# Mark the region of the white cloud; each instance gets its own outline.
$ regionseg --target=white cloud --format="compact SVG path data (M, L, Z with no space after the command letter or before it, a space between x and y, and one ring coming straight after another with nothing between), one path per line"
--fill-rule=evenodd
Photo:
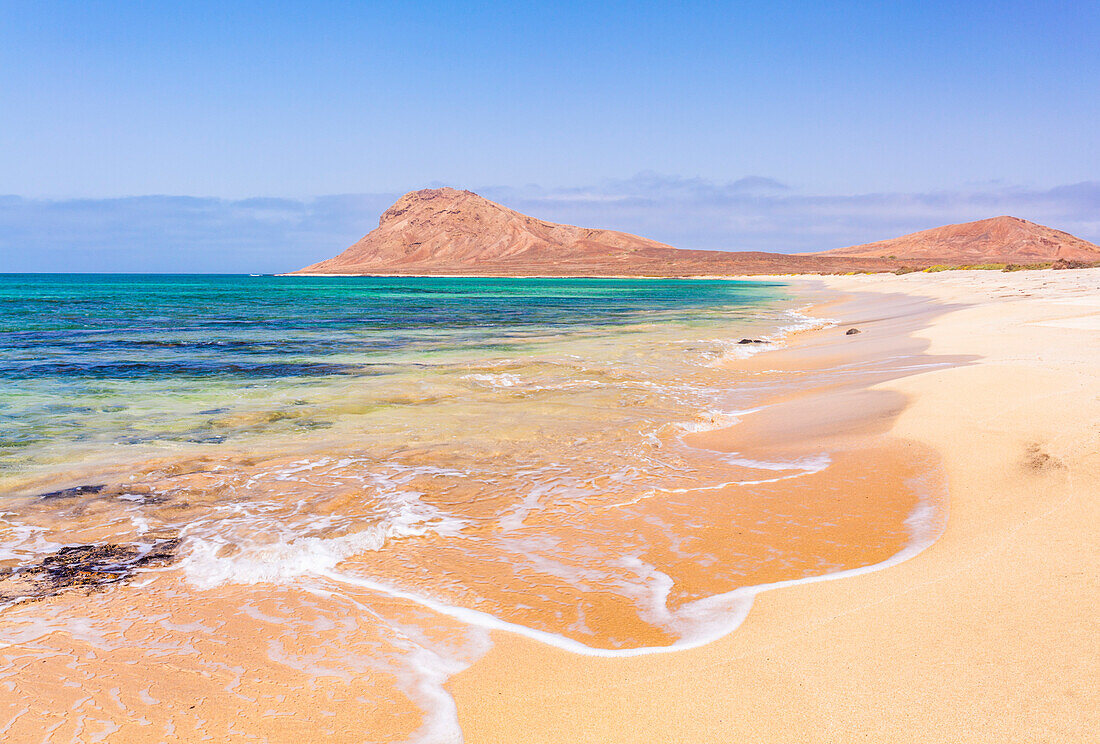
M1100 182L1087 182L1043 190L996 186L963 190L916 193L877 193L836 196L799 193L771 179L751 178L725 183L644 174L636 178L582 190L488 189L483 193L514 208L553 221L618 229L651 237L684 248L791 252L821 250L887 238L940 225L1010 214L1071 232L1089 240L1100 241Z

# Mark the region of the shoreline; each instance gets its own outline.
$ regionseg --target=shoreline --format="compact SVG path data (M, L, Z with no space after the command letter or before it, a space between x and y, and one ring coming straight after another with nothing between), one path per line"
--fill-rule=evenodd
M259 275L280 278L311 277L394 278L446 278L469 279L641 279L664 280L695 280L756 281L755 275L669 275L599 274L480 274L411 273L391 274L361 273L308 273L290 272L265 275ZM787 275L762 274L769 281L783 281L788 278L808 278L822 276L815 274Z
M403 740L418 718L422 733L458 721L442 682L480 650L489 633L451 614L424 613L422 596L447 598L441 591L396 593L354 577L394 576L418 549L437 575L461 574L464 545L447 556L434 536L392 552L376 551L374 527L346 535L275 533L268 546L242 530L250 514L221 532L203 527L206 509L223 497L221 469L280 480L313 464L321 469L291 480L298 498L333 484L321 482L353 470L331 451L314 463L262 457L258 462L156 461L146 476L131 472L115 478L79 479L74 488L30 494L56 493L58 499L31 500L49 530L48 514L72 520L55 547L77 548L72 574L80 577L80 560L105 551L126 561L130 544L146 535L183 548L181 562L134 574L103 594L61 590L39 605L17 609L5 617L6 658L38 653L46 659L10 665L7 679L27 689L54 690L55 680L83 674L88 707L101 711L93 725L74 719L48 699L32 696L42 713L10 712L17 739L39 726L121 726L119 740L139 740L155 728L139 732L118 713L114 688L145 711L150 728L185 721L215 736L229 731L234 717L256 731L287 733L312 726L334 740L356 740L354 721L371 717L369 728L378 739ZM644 460L656 466L633 490L606 492L603 480L592 489L597 513L588 532L576 531L570 517L533 526L533 532L564 535L568 547L560 553L583 573L602 559L569 554L569 543L585 550L606 532L609 592L559 589L536 570L518 578L515 595L570 607L578 594L582 623L543 621L522 602L498 604L455 601L448 605L489 611L478 617L546 630L611 652L633 644L642 655L668 643L699 645L740 620L747 596L777 576L786 579L879 561L898 550L878 541L908 538L902 526L911 511L904 498L860 527L857 535L828 526L831 504L811 497L797 515L773 513L769 501L783 497L790 483L804 495L836 468L769 455L762 443L758 460L724 461L731 453L695 452L683 440L705 438L747 412L759 395L725 397L730 377L722 361L770 348L796 329L813 325L787 296L765 313L766 319L731 329L724 321L687 332L689 367L676 366L675 385L706 385L710 392L690 395L689 404L649 417L640 430L653 433L663 454ZM240 707L233 689L217 686L209 676L228 661L248 672L236 684L281 712L282 720L262 720L256 706ZM180 674L156 682L154 709L141 696L145 663L130 664L155 638L159 663L171 663ZM711 527L729 520L760 520L742 545L730 546ZM351 704L318 718L325 691L348 700L353 689L370 710ZM770 396L802 387L764 375L751 381ZM308 657L313 653L330 657L331 668L346 675L338 684ZM599 408L603 417L619 402L650 405L645 397L619 394ZM272 638L303 656L265 656ZM498 578L496 566L510 563L473 556L485 564L483 581ZM734 329L774 343L738 346ZM742 486L750 495L746 502L729 505L728 491ZM57 556L52 552L26 576L43 576ZM823 561L835 539L847 553L829 564ZM357 488L335 507L342 510L363 498ZM667 349L682 350L685 332L674 331ZM325 568L345 562L351 581ZM295 700L284 707L279 690L296 690ZM381 651L357 659L356 650L373 644ZM395 667L390 675L383 670L391 645ZM316 612L330 621L317 628L309 622ZM149 604L164 610L150 617L141 610ZM704 567L716 562L726 570L716 573ZM678 515L689 515L691 523L678 526ZM102 519L113 507L121 519ZM70 633L68 624L95 632ZM393 537L416 536L417 527ZM614 583L625 569L625 587ZM731 588L749 586L730 599ZM682 550L683 539L700 541ZM499 580L512 580L506 567Z
M578 657L525 640L494 634L494 649L448 683L457 703L463 732L475 741L548 741L728 741L738 735L749 741L846 741L858 735L890 741L955 741L962 732L967 740L1078 740L1096 721L1096 696L1087 685L1087 635L1075 634L1076 643L1038 644L1066 665L1002 664L1005 644L1019 656L1033 657L1035 636L1022 643L1012 631L1035 623L1025 597L1037 587L1014 589L1003 571L992 585L1023 597L1004 612L1005 627L983 625L991 613L967 608L999 594L971 584L964 556L986 547L981 539L998 537L984 517L1003 528L1024 529L982 501L990 480L1000 481L1013 510L1027 512L1037 477L1055 494L1066 488L1066 475L1090 466L1086 444L1064 453L1031 431L1037 419L1076 427L1078 438L1096 443L1086 415L1075 409L1020 411L1027 406L1015 398L1014 423L1003 435L1020 441L1003 452L979 448L985 457L973 462L971 439L988 434L959 414L996 415L1000 397L990 406L987 389L1020 393L1019 373L1003 369L1013 363L1054 378L1084 374L1077 384L1096 385L1096 343L1057 348L1067 366L1051 365L1041 352L1020 358L1020 342L1017 315L1069 335L1099 327L1093 320L1067 322L1060 314L1087 315L1100 274L1085 270L985 276L986 272L838 277L770 277L783 282L814 282L833 291L874 295L864 327L890 321L873 314L887 292L939 302L946 311L917 332L933 350L982 357L970 363L920 371L873 386L909 399L889 428L890 433L931 447L942 455L952 515L938 541L906 561L858 570L859 575L826 576L759 595L738 630L697 649L643 658L607 660ZM1041 587L1066 599L1055 637L1082 627L1097 588L1061 586L1047 581ZM1046 705L1040 716L1013 715L1011 701L1020 688L1064 687L1080 705ZM941 608L927 596L953 581L968 588ZM937 653L944 634L962 644L952 655ZM1078 518L1061 527L1080 541L1085 520ZM774 359L782 350L752 357L754 365ZM974 344L975 323L989 327L979 343ZM888 712L877 713L883 694L893 698ZM1071 559L1096 559L1078 548ZM964 631L972 633L975 647L967 648ZM1043 563L1035 554L1024 564ZM970 387L976 377L981 395ZM790 348L805 347L805 337Z
M699 635L681 638L669 645L610 648L589 645L560 634L503 619L497 615L438 601L373 580L357 580L331 573L324 574L330 581L351 585L410 602L467 625L522 638L583 657L620 658L673 653L702 647L735 632L748 616L756 595L785 587L838 579L884 569L913 557L932 545L943 529L935 510L942 505L930 503L934 494L925 494L904 520L909 533L901 548L876 562L825 573L751 584L698 600L699 612L718 612L717 608L728 606L718 627ZM749 346L750 356L725 362L732 372L773 366L786 355L801 372L813 372L815 365L800 357L807 342L834 343L838 322L826 316L829 307L857 302L855 295L824 296L789 312L813 325L805 328L784 327L778 335L778 345L756 349ZM754 453L743 458L754 461L811 457L801 448L793 452L775 452L776 444L790 444L791 437L742 436L747 427L743 419L759 411L767 411L761 419L770 420L775 403L760 400L758 408L738 413L736 423L684 434L698 444L692 446L714 452L742 453L751 447ZM879 454L873 450L881 433L873 425L874 414L864 414L857 445L847 445L865 458ZM899 353L898 338L909 348L898 356L908 362L923 358L907 335L895 333L891 350ZM869 386L874 374L857 374L845 384L860 391ZM926 304L916 318L941 312L935 305ZM825 437L821 446L837 448L840 437ZM687 488L691 491L726 490L728 486ZM876 376L900 374L890 367ZM813 383L809 392L816 392L820 385ZM954 364L955 360L930 363ZM917 524L923 518L931 524Z
M398 554L325 555L335 564L288 564L290 581L268 583L269 562L313 556L313 551L246 554L243 580L180 590L177 581L190 564L152 570L106 594L65 593L27 613L11 614L9 656L44 654L37 662L9 666L20 686L47 691L73 673L105 718L74 720L58 709L57 726L116 725L114 688L146 705L139 654L150 638L180 674L158 682L145 725L175 725L176 715L207 734L233 732L233 720L275 737L324 731L331 740L358 740L365 726L377 739L402 740L413 730L426 741L849 741L855 738L902 741L981 739L1044 739L1053 725L1070 726L1066 741L1080 741L1093 723L1071 706L1090 711L1090 608L1099 596L1089 563L1096 504L1081 504L1056 534L1015 541L1032 552L1006 558L991 575L970 579L1008 539L1063 508L1066 484L1095 488L1100 350L1100 271L1022 277L957 275L808 278L794 285L784 310L798 322L760 331L761 345L725 345L706 361L708 392L654 434L671 444L681 468L641 489L595 503L605 525L591 534L562 532L575 546L601 545L600 534L626 536L575 564L581 570L627 554L606 576L638 580L642 595L546 595L601 625L532 624L523 604L480 605L372 581L420 554L435 575L466 565L442 541L407 546ZM1012 721L1021 700L1059 694L1052 721ZM373 654L359 657L357 649L390 648L389 626L399 631L392 645L404 666L380 674ZM240 705L239 693L278 703L279 720ZM213 681L230 660L249 673L224 689ZM553 584L528 571L518 588L525 597ZM486 579L512 580L511 563L488 561ZM291 653L289 667L265 651L273 638ZM325 700L349 699L351 689L365 705L328 710ZM17 731L30 732L41 718L18 714ZM68 505L82 510L116 502L95 498ZM140 611L149 601L167 609L154 617ZM128 723L119 740L145 740ZM611 641L589 645L593 627ZM1050 565L1054 578L1028 576ZM332 550L344 550L344 537L333 536ZM554 520L534 530L553 535ZM968 719L984 704L986 720Z

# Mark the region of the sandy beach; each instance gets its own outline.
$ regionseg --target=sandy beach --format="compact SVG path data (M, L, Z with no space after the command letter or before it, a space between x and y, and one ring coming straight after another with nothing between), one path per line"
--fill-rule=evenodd
M552 290L603 307L632 292L643 323L596 333L555 325L559 346L500 359L476 352L428 373L411 352L408 375L264 378L258 390L272 407L214 408L225 396L174 380L191 404L143 420L198 439L112 472L105 464L57 483L35 470L2 525L13 548L0 587L13 600L0 618L0 687L0 730L11 741L355 741L490 742L1087 741L1097 723L1096 601L1100 311L1100 270L775 277L778 282L506 284L538 308ZM308 301L285 309L285 329L345 302L342 288L304 284ZM210 279L239 304L266 297L248 282ZM99 402L87 415L100 427L129 409ZM193 364L195 352L183 339L166 358ZM159 399L143 385L132 385L126 404ZM294 333L273 349L306 348ZM422 394L392 400L400 386ZM246 435L247 457L230 447ZM542 344L547 329L524 332Z
M1100 744L1100 2L966 3L312 3L7 3L0 26L3 101L0 158L0 744L851 744Z
M757 356L751 363L769 369L829 363L844 342L875 356L904 338L923 345L928 366L887 375L863 391L839 391L832 408L802 409L796 418L803 437L852 438L854 449L867 437L887 434L898 446L936 453L947 489L946 524L933 545L898 565L845 578L787 586L760 593L740 628L707 646L665 654L609 659L577 655L508 633L493 632L493 650L449 682L467 742L721 742L742 741L1083 742L1091 739L1100 723L1097 653L1100 557L1095 534L1100 508L1100 270L1008 272L977 271L783 279L833 301L816 311L840 322L832 329L806 333L785 350ZM758 431L732 434L774 444L783 438L782 415Z

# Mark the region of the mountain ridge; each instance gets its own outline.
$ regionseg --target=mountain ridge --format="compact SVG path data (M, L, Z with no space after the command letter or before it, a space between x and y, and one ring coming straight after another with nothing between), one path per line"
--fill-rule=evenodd
M916 232L890 239L836 249L810 255L861 257L875 256L894 259L948 259L954 263L985 261L1007 263L1033 263L1059 260L1092 262L1100 260L1100 247L1063 231L1007 215L975 221L942 226Z
M1011 217L946 226L885 241L809 254L685 250L626 232L553 223L521 213L466 190L444 187L408 192L382 213L377 227L338 255L291 273L298 274L569 276L690 276L789 273L833 273L853 271L888 271L905 266L920 268L938 263L1037 262L1058 259L1100 261L1100 248L1066 233Z

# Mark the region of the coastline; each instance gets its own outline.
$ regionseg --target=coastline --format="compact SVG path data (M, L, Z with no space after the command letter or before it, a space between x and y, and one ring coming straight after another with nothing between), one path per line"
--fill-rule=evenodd
M607 514L603 533L568 535L577 545L606 547L575 556L582 570L640 549L635 559L603 569L611 580L649 564L662 581L639 584L660 615L638 615L636 600L615 603L615 592L593 593L591 613L608 640L590 645L590 626L547 627L525 621L524 607L463 602L373 581L420 554L433 575L450 575L464 555L432 537L416 545L416 523L398 553L375 550L374 533L277 536L271 551L249 540L255 521L190 535L203 549L100 594L70 591L7 615L6 680L36 696L35 708L9 710L8 735L25 737L48 725L130 741L155 740L157 725L229 740L242 724L277 741L293 735L358 741L366 728L377 740L468 741L744 741L968 740L1044 739L1060 725L1066 741L1085 739L1091 705L1088 615L1096 597L1089 547L1095 512L1077 512L1058 534L1028 539L1032 553L1005 559L994 574L944 589L983 565L1024 522L1057 506L1068 477L1092 486L1096 375L1100 273L1047 272L1026 277L982 274L804 278L773 323L743 328L763 344L691 342L695 368L677 368L675 380L707 384L667 422L662 436L686 456L655 463L647 488L595 492ZM99 544L104 511L113 504L129 526L170 545L178 522L201 523L202 498L222 498L209 461L136 483L139 493L88 485L92 498L36 501L43 510L73 511L63 540ZM317 486L327 499L341 498L327 479L358 459L235 463L279 479L310 471L287 482L297 499ZM1019 570L1041 564L1059 570L1053 581L1034 578L1005 598ZM177 672L150 685L142 653ZM513 563L492 559L483 576L507 583ZM530 570L516 584L525 597L550 583ZM1045 720L1012 720L1034 700L1044 700ZM951 529L944 533L944 475L950 484ZM958 500L958 481L972 476L973 460L985 468ZM571 501L547 497L542 506L569 510ZM364 502L355 487L336 509ZM357 655L356 649L392 648L395 655ZM501 375L499 389L514 395L514 376ZM376 612L401 633L392 643ZM531 534L553 534L554 520L532 528ZM239 533L245 549L221 551ZM623 535L628 542L600 542L599 534ZM124 722L138 708L147 723ZM598 401L600 411L614 410L615 399ZM1053 407L1051 391L1072 397ZM204 581L181 586L182 572ZM1031 653L1029 668L1010 653ZM326 704L355 698L365 706ZM388 670L377 659L406 663ZM563 510L566 530L578 522Z
M469 741L848 741L858 737L894 741L1082 741L1097 724L1097 694L1089 682L1097 669L1087 650L1098 629L1091 610L1099 595L1089 525L1097 523L1097 433L1088 423L1100 419L1097 390L1100 271L1082 270L996 275L986 272L771 279L815 283L833 292L877 299L830 307L829 314L861 328L860 341L913 314L888 301L890 295L937 303L943 310L913 332L934 354L966 358L968 362L918 370L874 384L872 392L906 401L880 418L892 436L938 451L949 492L950 519L936 543L901 564L829 581L802 582L759 594L739 629L707 645L670 654L610 660L583 657L512 635L495 632L493 650L450 681L464 734ZM827 358L840 335L802 334L785 352ZM754 356L749 364L774 365L779 351Z
M289 272L268 275L279 278L314 277L389 278L397 279L404 278L496 279L633 279L678 280L771 281L784 281L792 277L816 277L818 274L786 275L762 274L758 276L754 275L731 275L717 274L695 275L677 275L597 274L520 274L428 273L356 273L334 272Z
M742 334L777 342L808 323L789 296L756 287L763 304L703 322L713 301L697 302L684 324L662 332L660 323L632 346L654 355L650 378L633 376L639 362L599 335L588 345L569 347L591 362L562 380L566 404L546 428L579 423L581 397L613 392L592 402L597 434L613 429L609 416L622 407L643 409L639 431L654 436L663 453L632 466L629 449L612 462L595 457L596 478L631 468L642 476L621 490L605 479L580 494L596 512L589 531L567 498L545 497L530 534L560 534L584 551L571 557L569 546L550 545L551 569L593 571L601 558L586 548L601 544L611 590L569 594L537 570L527 570L514 585L521 600L492 604L498 586L507 592L511 569L540 548L527 542L511 552L517 561L481 558L469 547L489 529L452 548L445 539L459 516L477 519L486 512L456 512L471 501L464 486L482 470L450 470L463 480L450 492L429 455L409 464L429 464L428 476L384 503L394 518L349 526L328 518L371 504L372 492L359 486L363 453L343 449L346 436L326 429L312 445L298 435L291 453L271 450L256 459L150 460L144 472L129 466L116 478L85 473L26 492L26 524L56 544L33 549L45 558L21 561L44 602L20 606L4 616L5 682L27 690L34 707L6 710L9 735L19 739L51 725L85 738L110 729L120 741L149 740L180 727L227 741L245 720L250 731L276 739L297 734L360 741L364 724L378 740L449 740L456 738L454 706L441 683L478 654L488 634L477 619L545 629L613 654L632 645L659 649L675 640L696 644L721 633L741 616L700 600L739 588L836 569L819 564L833 538L876 554L842 565L872 563L899 548L874 544L886 533L904 545L908 502L864 524L855 536L832 528L811 500L797 517L772 511L770 503L792 483L803 493L831 477L824 465L777 459L735 463L682 445L750 413L760 389L785 392L801 386L749 374L749 396L734 396L723 361L759 352L773 344L739 345ZM87 593L67 584L53 593L34 579L76 548L74 568L60 574L81 580L83 560L103 552L137 563L152 540L163 548L167 565L126 576L106 592ZM451 607L477 609L480 603L458 600L429 613L420 598L449 596L403 578L404 595L354 578L397 576L420 553L433 576L468 576L489 587L474 623L449 611ZM482 368L459 368L460 390L492 400L513 397L525 378L543 407L555 378L510 361L507 374L494 361ZM585 622L540 622L527 599L581 608ZM740 545L729 545L720 524L755 519L765 527ZM621 381L685 395L674 407L658 408ZM279 341L293 348L299 315L288 311ZM296 512L313 496L319 508L270 517L283 493ZM436 522L402 508L419 505L448 509ZM485 434L512 436L497 407ZM753 496L730 509L724 489L738 485ZM327 419L326 396L317 393L310 407L285 402ZM143 655L176 670L169 679L152 676ZM611 354L611 385L599 378L601 349ZM310 324L325 308L311 292L304 316ZM529 512L496 510L514 531ZM532 461L556 457L544 436ZM484 572L463 574L468 555L484 562ZM739 288L713 285L687 290L739 294ZM364 702L330 710L324 699ZM493 478L507 467L494 458L486 468ZM217 681L226 667L240 669L236 680ZM205 403L191 406L205 416L222 415ZM83 697L64 698L57 679ZM568 473L588 473L578 457ZM554 473L534 486L563 483ZM143 724L127 711L144 710ZM378 550L392 539L397 551ZM700 489L701 498L679 496Z

